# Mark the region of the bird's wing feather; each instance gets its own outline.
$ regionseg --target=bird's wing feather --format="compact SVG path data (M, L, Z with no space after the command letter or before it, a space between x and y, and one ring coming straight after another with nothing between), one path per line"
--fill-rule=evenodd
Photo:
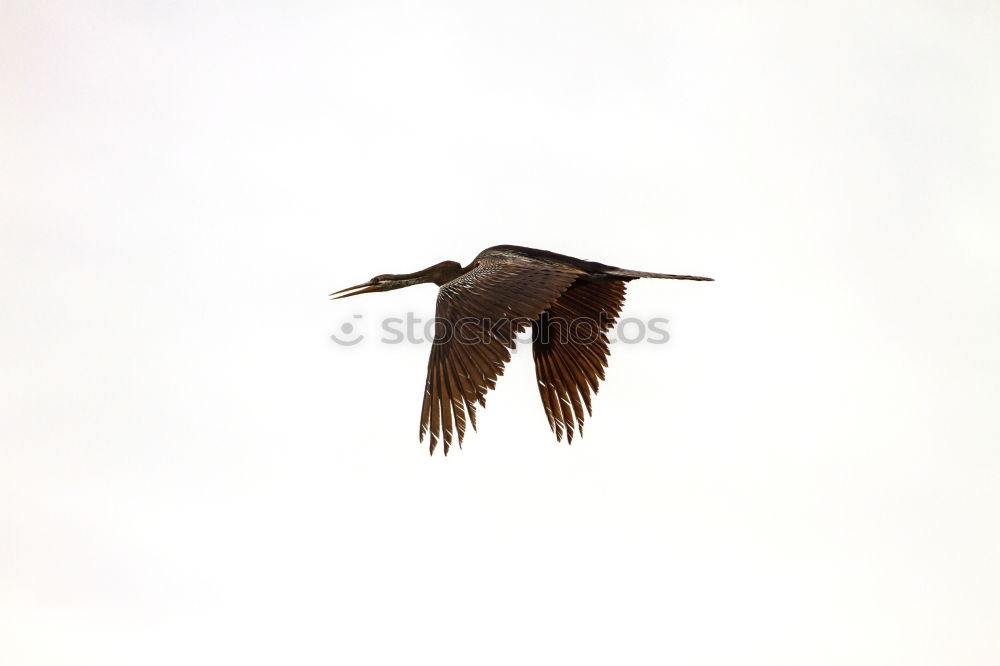
M429 433L431 454L442 438L446 456L456 430L460 446L466 426L466 415L474 428L476 403L485 406L485 396L502 374L517 335L542 314L582 273L579 269L501 253L488 256L479 256L473 269L440 287L437 302L435 337L430 356L421 415L420 440Z
M610 350L606 333L615 323L625 300L625 282L616 280L599 281L581 278L565 291L533 325L533 354L539 391L549 424L559 441L564 430L568 441L572 442L574 427L582 432L585 406L587 415L591 414L591 392L597 393Z

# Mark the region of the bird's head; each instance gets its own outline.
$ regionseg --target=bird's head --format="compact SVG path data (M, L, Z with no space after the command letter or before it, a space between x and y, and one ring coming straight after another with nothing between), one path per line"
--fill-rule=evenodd
M460 263L452 261L445 261L417 272L408 274L384 274L376 276L366 282L329 294L332 300L370 292L387 291L424 283L434 283L440 285L458 275L463 270Z

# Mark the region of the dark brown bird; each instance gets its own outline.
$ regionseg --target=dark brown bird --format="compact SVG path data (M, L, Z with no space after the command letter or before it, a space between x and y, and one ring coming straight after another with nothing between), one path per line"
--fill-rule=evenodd
M332 299L432 282L440 287L437 298L435 335L429 361L420 424L420 441L429 433L431 455L442 438L447 456L456 430L459 447L466 430L466 415L474 430L476 403L485 407L485 394L494 388L520 332L531 325L537 384L549 424L559 441L564 431L570 444L576 428L582 432L584 413L591 414L591 392L597 393L610 350L606 333L614 324L624 303L626 282L640 278L654 278L709 281L713 278L635 271L527 247L500 245L484 250L466 267L449 260L410 274L381 274L366 282L331 294Z

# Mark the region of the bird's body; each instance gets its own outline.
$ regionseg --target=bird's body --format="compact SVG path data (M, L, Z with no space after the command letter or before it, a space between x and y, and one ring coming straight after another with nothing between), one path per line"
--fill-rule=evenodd
M336 298L430 282L439 285L435 336L430 357L421 414L420 440L429 434L431 454L441 439L447 456L455 433L460 446L468 421L475 428L475 404L485 406L485 396L502 373L518 334L530 325L538 387L549 424L560 441L564 432L569 442L591 412L591 393L597 393L610 350L606 333L613 326L624 302L626 282L640 278L658 278L708 281L712 278L635 271L546 251L511 245L499 245L484 250L466 267L449 260L411 274L377 276L370 281L330 295Z

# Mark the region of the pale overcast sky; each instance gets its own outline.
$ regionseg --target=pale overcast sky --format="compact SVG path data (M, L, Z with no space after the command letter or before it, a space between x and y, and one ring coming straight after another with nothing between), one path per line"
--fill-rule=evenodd
M0 663L15 665L338 664L963 664L997 664L1000 615L1000 344L1000 33L995 2L66 2L13 0L0 7L0 286L3 302L0 401ZM330 303L327 293L386 272L409 272L449 258L466 263L482 248L501 243L527 245L642 270L711 275L717 283L642 281L631 284L623 317L667 319L668 344L617 344L583 438L558 445L546 426L527 347L517 352L462 451L431 458L416 436L429 344L379 344L380 319L434 314L432 285ZM348 322L365 339L349 348L330 339Z

